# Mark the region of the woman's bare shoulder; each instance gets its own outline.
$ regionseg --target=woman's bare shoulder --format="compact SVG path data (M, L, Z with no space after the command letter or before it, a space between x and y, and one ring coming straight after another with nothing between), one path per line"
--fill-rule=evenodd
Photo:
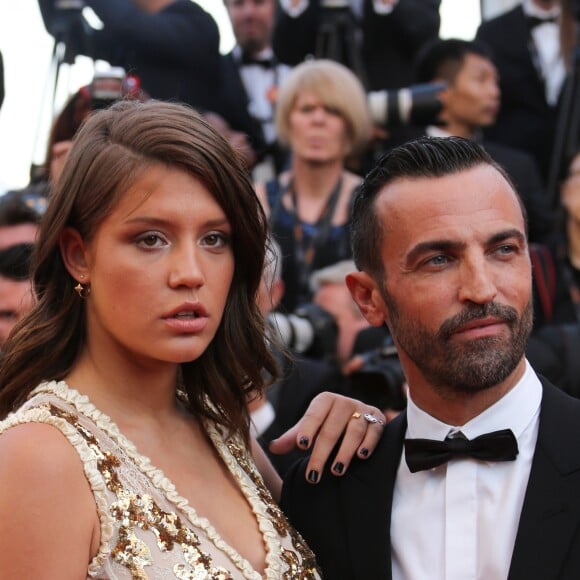
M17 468L22 463L28 463L28 468L34 468L35 464L40 469L50 469L61 461L80 462L78 455L70 443L61 431L52 425L40 422L27 422L10 427L0 434L0 456L4 459L0 464L0 468L8 462L10 463L12 468Z
M44 423L26 423L11 427L0 435L0 544L3 548L0 552L0 569L9 573L7 577L71 578L86 574L87 566L98 545L98 521L94 499L83 469L82 461L74 448L57 428Z

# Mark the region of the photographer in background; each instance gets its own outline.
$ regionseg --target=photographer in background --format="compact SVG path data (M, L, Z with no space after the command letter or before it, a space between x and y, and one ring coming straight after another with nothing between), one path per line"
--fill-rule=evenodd
M106 61L113 66L119 66L140 78L144 90L153 98L163 100L178 100L195 107L213 108L219 84L219 31L213 18L198 5L190 0L90 0L72 2L79 8L68 8L72 3L59 0L38 0L46 28L55 38L68 44L67 51L70 57L79 54ZM102 30L91 29L83 18L81 11L83 4L91 8L103 23Z
M303 62L293 69L280 91L276 111L276 125L279 138L291 151L291 163L289 169L280 174L277 179L256 185L256 191L268 216L272 233L282 249L285 292L282 303L287 312L293 311L297 306L311 300L312 293L308 283L312 272L351 256L349 236L352 198L362 179L348 168L349 161L358 159L367 146L371 131L371 125L363 86L351 70L336 62L325 59Z
M33 243L20 243L0 250L0 348L1 348L14 326L32 307L34 303L30 272L30 266L33 250Z
M318 57L333 58L354 69L367 89L373 91L403 87L412 83L413 63L417 52L424 43L438 37L440 22L439 8L441 0L280 0L281 8L274 32L273 47L278 57L287 64L296 65L310 55ZM361 70L357 70L359 61Z

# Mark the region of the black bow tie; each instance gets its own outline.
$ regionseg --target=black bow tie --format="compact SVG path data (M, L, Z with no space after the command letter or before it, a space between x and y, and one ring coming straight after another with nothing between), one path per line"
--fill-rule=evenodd
M266 69L271 69L275 67L276 63L274 57L258 58L254 57L246 53L242 53L240 63L243 66L252 65L256 65Z
M458 436L440 441L425 439L405 439L405 456L408 467L412 473L433 468L448 462L451 458L464 457L469 457L485 461L510 461L515 459L518 453L517 441L512 431L508 429L504 429L479 436L469 441L465 436Z
M532 29L540 25L547 23L557 23L557 16L540 17L531 15L527 15L526 18L529 28Z

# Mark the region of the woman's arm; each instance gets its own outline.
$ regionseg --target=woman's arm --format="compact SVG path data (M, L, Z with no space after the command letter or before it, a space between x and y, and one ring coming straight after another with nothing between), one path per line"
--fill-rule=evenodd
M258 470L262 476L266 485L270 491L276 502L280 501L282 486L282 480L270 461L266 454L256 439L252 438L251 441L251 451Z

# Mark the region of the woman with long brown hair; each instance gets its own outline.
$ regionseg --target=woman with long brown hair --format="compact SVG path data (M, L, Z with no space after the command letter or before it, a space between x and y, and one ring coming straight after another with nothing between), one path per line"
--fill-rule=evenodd
M263 370L276 375L255 298L262 273L268 226L245 172L229 145L192 110L177 104L124 102L90 116L77 136L40 227L33 276L37 304L6 341L0 373L0 539L0 577L9 578L77 579L82 578L318 578L313 555L282 515L271 494L279 492L279 482L250 438L247 401L263 391ZM361 403L341 413L344 418L368 410ZM364 421L349 421L348 430L360 429ZM269 490L254 463L254 457L264 473Z

